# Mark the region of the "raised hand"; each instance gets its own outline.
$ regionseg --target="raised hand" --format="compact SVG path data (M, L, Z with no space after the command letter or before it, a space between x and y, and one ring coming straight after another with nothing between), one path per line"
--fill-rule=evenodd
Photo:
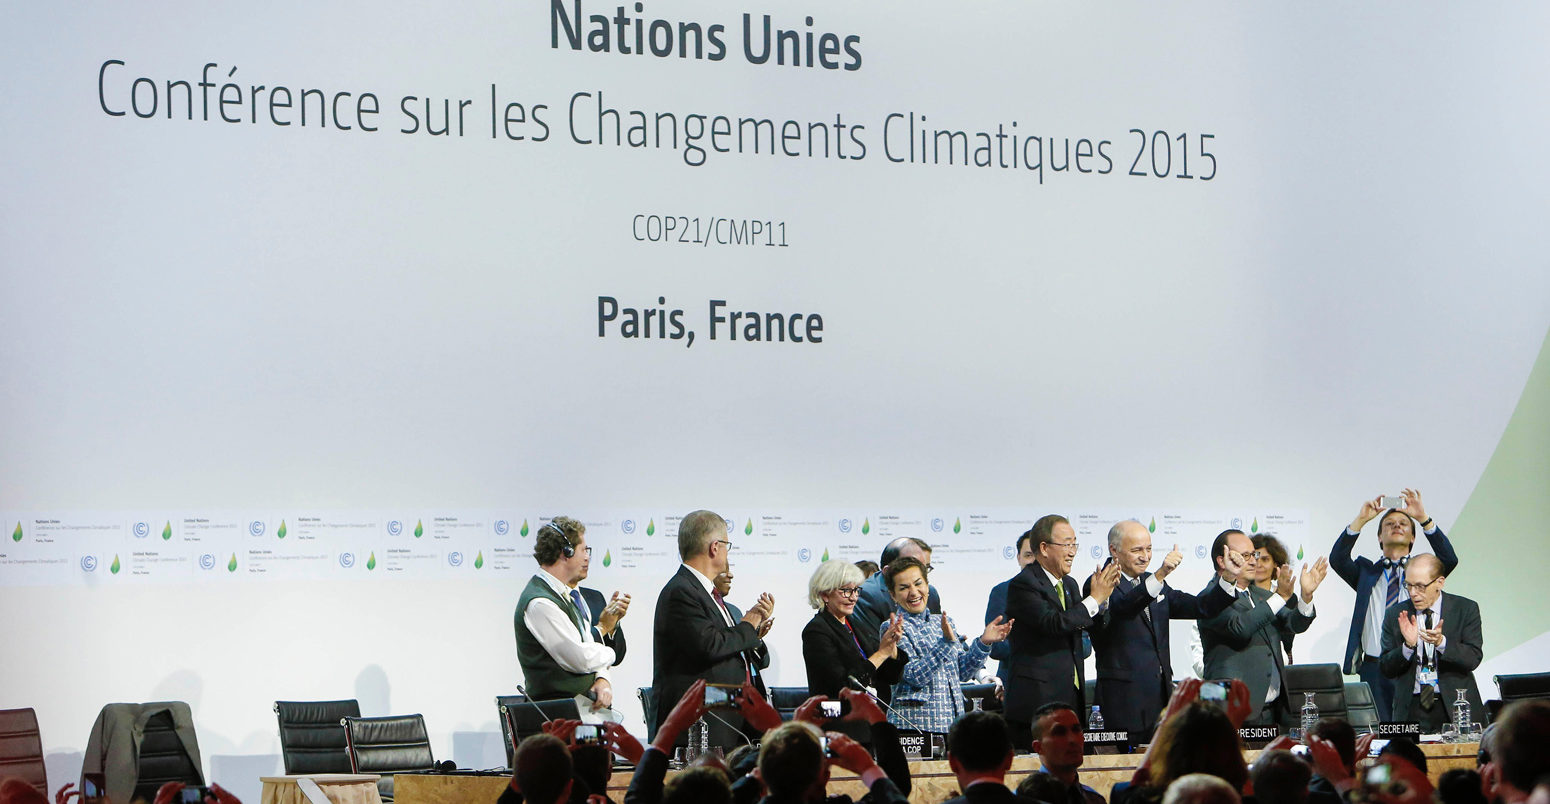
M825 719L821 711L821 704L828 700L824 695L814 695L805 701L794 711L793 720L804 721L821 727Z
M1225 567L1223 571L1226 577L1234 584L1240 584L1248 570L1247 565L1241 555L1228 549L1224 554Z
M890 616L888 629L884 632L880 640L880 651L891 657L896 657L898 644L903 636L903 617L896 612Z
M743 695L739 705L739 710L747 722L752 725L762 733L779 726L782 721L778 712L768 703L751 682L749 677L745 674L745 681L742 688Z
M185 787L185 783L173 781L169 781L159 787L154 798L154 804L170 804L174 801L179 799L181 792Z
M850 702L850 713L844 717L848 720L862 720L871 724L876 724L884 721L886 717L883 711L875 699L869 693L852 689L847 687L840 690L840 700Z
M591 688L595 698L590 708L593 712L611 708L613 701L613 694L610 681L599 677L594 683Z
M1119 562L1111 562L1107 567L1099 566L1090 578L1090 595L1097 603L1103 603L1108 599L1116 587L1120 576Z
M1315 769L1319 774L1333 783L1337 784L1350 779L1350 774L1341 758L1337 749L1329 741L1317 736L1307 737L1307 743L1309 747L1309 754Z
M1183 561L1183 555L1179 548L1178 544L1175 544L1172 549L1163 559L1162 563L1153 575L1158 581L1162 581L1168 577Z
M958 639L952 628L948 615L944 612L940 615L941 621L941 628L943 635L943 639L948 642L957 642Z
M1407 647L1415 649L1419 638L1419 628L1412 613L1401 610L1398 614L1398 623L1401 635Z
M1379 515L1384 509L1381 503L1381 495L1368 500L1364 500L1358 513L1349 526L1352 533L1359 533L1366 524Z
M992 622L987 625L980 639L987 646L1001 641L1007 638L1014 624L1015 620L1006 620L1003 624L1003 617L997 616Z
M569 719L556 719L543 722L540 728L543 733L552 735L568 745L572 744L575 730L581 724L581 720Z
M1399 510L1411 517L1418 523L1428 520L1419 490L1405 488L1402 493L1404 504Z
M211 797L219 804L243 804L236 796L217 784L212 782L209 786L208 794L205 801L208 801Z
M54 799L55 804L67 804L72 798L83 799L81 791L71 789L75 787L75 783L67 783L56 791Z
M1439 618L1435 628L1429 630L1424 628L1417 631L1420 639L1434 646L1440 645L1443 639L1442 630L1443 619Z
M760 594L758 601L756 605L762 607L765 613L766 617L773 617L773 613L775 606L775 598L769 593L765 592Z
M1241 728L1248 718L1253 715L1257 708L1250 698L1250 691L1244 682L1235 678L1231 682L1226 703L1226 712L1235 728Z
M614 591L612 595L610 601L599 616L598 628L605 634L612 634L617 624L627 613L631 599L629 595Z
M858 775L862 775L876 765L870 750L845 735L835 732L829 732L825 734L828 739L831 756L829 760L832 764L837 765Z
M644 754L644 750L640 743L622 724L615 722L608 722L605 726L605 745L613 753L633 764L638 764Z
M1304 564L1299 577L1299 584L1303 603L1311 603L1314 592L1323 581L1327 574L1328 568L1327 557L1321 556L1314 562Z
M1289 564L1283 564L1276 570L1274 593L1280 596L1285 601L1289 601L1295 591L1296 581Z
M671 757L676 738L704 715L704 697L706 682L702 679L694 682L660 724L652 744L667 755Z

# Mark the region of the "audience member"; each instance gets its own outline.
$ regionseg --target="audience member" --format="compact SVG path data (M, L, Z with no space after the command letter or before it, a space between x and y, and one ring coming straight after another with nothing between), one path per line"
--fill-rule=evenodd
M733 801L731 786L725 771L710 765L695 765L681 771L665 784L662 800L662 804L729 804Z
M762 740L756 777L765 785L768 794L760 801L766 804L804 804L824 801L831 763L857 774L870 791L861 800L870 804L906 804L907 799L881 769L864 746L839 733L824 733L808 721L792 720L765 734Z
M1250 777L1255 798L1261 804L1304 804L1309 798L1309 784L1313 773L1309 764L1288 750L1275 749L1263 751L1250 768Z
M961 795L950 800L945 804L959 804L1001 802L1013 802L1016 796L1005 784L1004 779L1012 764L1014 754L1011 735L1004 719L997 712L977 711L966 714L953 724L947 738L948 762L959 784Z
M1203 773L1191 773L1178 779L1168 787L1161 804L1238 804L1241 800L1240 794L1229 783L1214 775Z
M1443 804L1488 804L1488 800L1483 796L1481 775L1475 769L1455 768L1444 772L1440 778L1437 787L1438 797Z
M1429 772L1427 759L1424 753L1416 743L1405 737L1394 737L1380 751L1379 756L1396 756L1408 762L1424 774Z
M1197 700L1202 683L1199 679L1185 679L1170 700L1154 739L1130 783L1115 786L1110 797L1117 804L1132 802L1158 802L1172 782L1192 773L1206 773L1224 779L1237 790L1242 790L1249 778L1237 731L1255 709L1248 687L1240 680L1233 679L1225 708Z
M1083 724L1072 707L1062 702L1051 702L1043 705L1035 712L1031 732L1033 750L1040 756L1040 768L1034 775L1050 775L1062 785L1062 797L1055 799L1045 799L1056 804L1105 804L1104 796L1080 782L1078 771L1083 763L1085 739Z
M1030 799L1047 804L1065 804L1068 800L1068 788L1050 773L1043 773L1035 772L1025 776L1017 787L1016 792L1020 799Z
M1495 722L1497 726L1491 760L1496 766L1498 777L1496 792L1504 804L1517 804L1528 800L1550 771L1550 706L1550 700L1538 699L1515 702L1505 707Z
M38 790L29 783L19 778L10 777L0 780L0 804L48 804L47 796Z
M569 751L563 741L552 734L534 734L522 740L515 753L513 777L507 791L502 794L498 804L520 801L529 804L557 804L568 801L573 784L573 765Z

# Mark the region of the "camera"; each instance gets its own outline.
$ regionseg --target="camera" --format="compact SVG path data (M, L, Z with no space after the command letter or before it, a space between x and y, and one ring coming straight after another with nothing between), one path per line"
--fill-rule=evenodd
M743 693L741 685L733 684L708 683L705 687L704 698L704 706L708 709L737 709L742 701Z

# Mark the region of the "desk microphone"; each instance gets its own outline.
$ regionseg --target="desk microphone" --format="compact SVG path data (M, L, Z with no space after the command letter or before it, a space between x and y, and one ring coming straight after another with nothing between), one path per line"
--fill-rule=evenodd
M730 723L709 710L707 710L703 713L713 718L720 722L725 726L734 734L744 741L746 745L752 746L751 740L739 729L735 727Z
M536 700L531 697L523 685L519 684L515 686L520 694L527 698L527 703L531 704L546 720L554 720L543 711ZM515 725L513 722L513 733L515 733Z
M922 729L915 723L896 709L870 691L868 687L861 682L853 675L847 675L847 679L850 683L852 689L866 694L887 709L889 713L896 715L908 725L921 734L927 734L926 730Z

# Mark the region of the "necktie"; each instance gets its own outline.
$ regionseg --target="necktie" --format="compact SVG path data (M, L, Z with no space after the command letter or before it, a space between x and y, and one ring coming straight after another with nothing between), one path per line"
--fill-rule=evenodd
M1149 629L1152 625L1152 616L1150 610L1151 600L1148 600L1144 607L1142 609L1142 616ZM1133 586L1142 584L1142 582L1138 577L1129 583Z
M1428 643L1422 642L1422 652L1423 656L1422 663L1422 667L1429 667L1433 666L1435 661L1433 652L1434 648ZM1424 626L1425 630L1432 630L1434 613L1429 607L1424 613Z
M1065 588L1064 588L1063 578L1055 582L1058 601L1062 610L1067 608ZM1073 683L1079 690L1081 687L1080 677L1077 670L1073 667Z
M571 598L576 607L580 620L584 631L591 623L591 617L590 612L579 589L572 589L570 593Z
M1385 607L1392 607L1400 601L1402 588L1402 578L1407 557L1396 561L1385 558L1382 563L1387 581L1385 600Z

